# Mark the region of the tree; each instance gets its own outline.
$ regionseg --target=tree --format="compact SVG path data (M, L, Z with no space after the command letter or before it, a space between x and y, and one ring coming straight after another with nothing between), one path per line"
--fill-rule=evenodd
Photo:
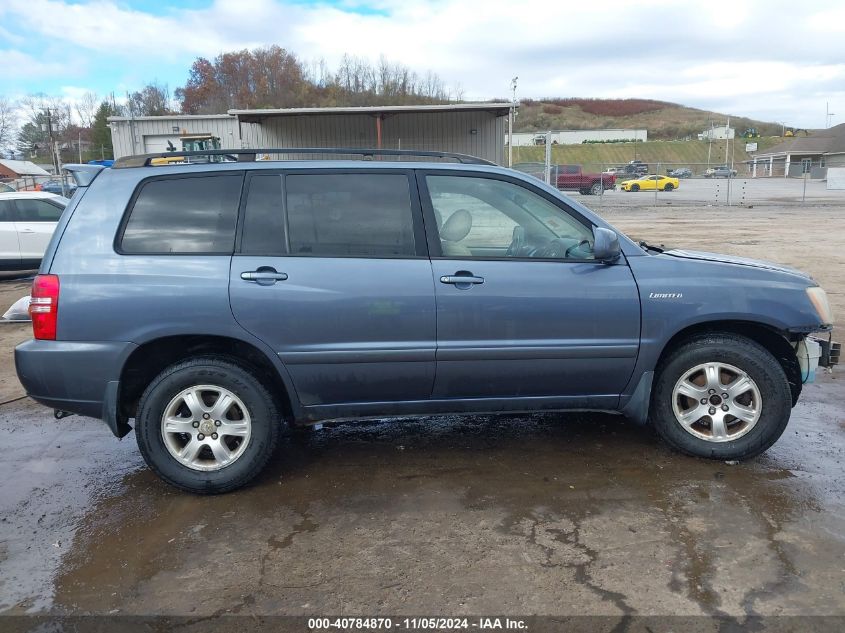
M0 152L6 149L14 143L16 135L17 115L13 104L6 97L0 97Z
M295 56L279 46L271 46L231 52L220 54L213 61L198 57L192 65L186 85L175 91L176 98L181 101L182 112L194 114L220 113L232 108L292 107L304 104L313 85L306 79L303 67Z
M221 113L234 108L250 108L361 105L392 105L447 102L450 96L439 77L430 71L421 78L406 66L389 62L384 56L374 65L364 58L344 55L336 72L331 72L323 61L305 65L293 54L278 46L224 53L211 60L199 57L193 63L185 86L177 89L175 95L184 113L195 114Z
M99 106L94 116L93 124L91 128L91 136L92 150L95 155L99 153L105 158L110 158L114 156L113 149L111 131L108 122L108 118L112 116L120 116L121 110L108 101L103 101Z
M86 128L90 128L93 126L94 118L98 108L100 100L96 93L89 91L81 96L75 103L75 108L81 127Z
M129 94L127 106L130 110L130 114L134 116L160 116L173 113L169 89L166 84L159 84L154 81L143 87L140 91Z

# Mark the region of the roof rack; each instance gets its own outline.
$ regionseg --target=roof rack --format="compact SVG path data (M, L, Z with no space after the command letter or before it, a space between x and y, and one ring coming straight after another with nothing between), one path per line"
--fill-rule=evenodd
M177 151L127 156L119 159L113 164L113 168L143 167L152 165L153 159L162 158L185 157L207 157L220 156L229 157L239 162L250 162L255 161L257 156L265 154L320 154L357 155L361 156L366 160L378 156L408 156L452 159L463 164L479 164L496 166L493 162L470 155L449 152L414 150L351 148L332 148L271 148L249 149L229 149L194 151Z

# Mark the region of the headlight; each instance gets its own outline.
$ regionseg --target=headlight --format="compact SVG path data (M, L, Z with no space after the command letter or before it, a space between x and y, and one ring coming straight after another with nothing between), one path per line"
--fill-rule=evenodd
M822 325L833 325L833 316L826 293L821 287L810 287L806 289L807 295L817 312L821 321Z

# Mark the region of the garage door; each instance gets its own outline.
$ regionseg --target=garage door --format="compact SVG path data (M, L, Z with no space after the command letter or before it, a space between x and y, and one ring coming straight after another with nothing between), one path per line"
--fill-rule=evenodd
M178 136L160 135L149 135L143 137L144 141L144 149L145 153L159 153L168 151L168 141L172 142L176 150L181 149L181 144Z

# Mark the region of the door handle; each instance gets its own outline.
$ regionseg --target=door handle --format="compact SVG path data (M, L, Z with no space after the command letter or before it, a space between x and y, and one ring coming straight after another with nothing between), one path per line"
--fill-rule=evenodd
M35 232L34 230L30 229L22 229L20 232L20 233L25 234L31 234Z
M263 285L269 285L274 283L277 281L283 281L288 279L288 274L281 272L281 273L272 268L266 267L262 267L254 271L248 271L242 272L240 276L242 280L253 282L256 282Z
M470 288L475 284L480 284L484 283L484 278L474 275L468 271L461 270L456 272L454 275L445 275L440 277L440 282L444 284L450 284L461 290L466 290Z
M451 275L453 276L441 276L440 281L445 284L450 284L454 285L463 284L480 284L484 283L484 277L469 276Z

